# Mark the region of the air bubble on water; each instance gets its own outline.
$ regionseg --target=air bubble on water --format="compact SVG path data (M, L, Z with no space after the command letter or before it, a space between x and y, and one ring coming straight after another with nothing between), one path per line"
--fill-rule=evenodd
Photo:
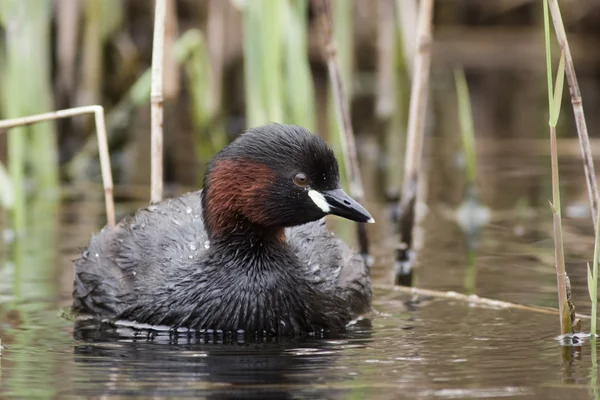
M196 243L192 242L191 241L188 245L189 249L193 251L194 251L198 248L197 247Z
M99 254L97 253L95 253L95 257L98 258L99 256Z
M205 249L209 249L210 247L210 241L208 240L207 239L204 243L204 245Z
M147 210L151 212L155 212L158 208L158 207L154 205L151 205L147 207Z
M186 210L187 215L188 214L191 214L192 210L191 206L190 208L189 206Z

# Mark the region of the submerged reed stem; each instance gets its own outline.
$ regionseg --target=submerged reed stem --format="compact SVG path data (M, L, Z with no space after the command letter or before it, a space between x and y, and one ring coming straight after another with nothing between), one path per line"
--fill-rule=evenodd
M165 30L166 8L166 0L156 0L153 42L152 65L151 104L151 197L151 203L156 203L161 201L163 196L163 103L164 99L163 92L163 75L164 53Z

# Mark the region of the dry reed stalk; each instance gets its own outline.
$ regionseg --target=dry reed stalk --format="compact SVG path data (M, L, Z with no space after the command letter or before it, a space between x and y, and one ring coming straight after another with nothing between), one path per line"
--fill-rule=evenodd
M212 112L215 116L220 108L222 95L222 80L225 57L226 34L225 27L227 8L228 4L221 0L209 0L208 11L209 18L207 24L208 47L210 56L210 67L209 72L210 92L213 99L211 103L213 108Z
M431 58L431 52L433 5L433 0L422 0L419 9L417 54L414 63L409 113L408 136L405 157L405 170L402 195L416 196L415 190L421 165L424 130L427 107ZM410 199L403 199L404 204L410 204Z
M331 82L332 92L336 110L336 115L341 132L340 136L343 153L346 176L349 186L350 195L357 201L361 203L364 201L364 191L359 169L354 134L349 109L349 103L343 83L340 69L337 61L336 52L336 48L333 36L332 21L331 0L312 0L313 5L316 17L319 21L324 42L329 76ZM368 240L364 224L357 223L357 229L360 252L364 255L368 254Z
M57 34L56 44L57 48L56 54L57 62L57 86L60 91L65 97L70 96L75 86L77 53L78 48L77 45L79 34L79 27L80 9L83 4L78 0L59 0L56 4L55 10Z
M105 195L105 202L107 218L107 223L110 227L115 225L115 209L113 195L113 183L111 169L103 107L98 105L93 105L61 110L58 111L11 119L0 120L0 133L2 133L2 129L9 129L18 126L23 126L45 121L53 120L93 113L95 116L96 129L101 167L103 183Z
M163 103L164 99L163 94L163 75L166 7L166 0L156 0L153 42L152 67L151 104L151 203L156 203L161 201L163 196Z
M575 118L583 162L591 208L592 220L596 228L596 220L595 216L598 215L598 203L599 195L592 156L590 146L589 138L583 108L581 95L570 50L559 7L557 0L547 0L557 39L565 58L565 70L570 91L573 110Z
M393 114L396 106L396 88L397 88L395 71L396 43L395 37L396 33L394 21L394 0L379 0L377 3L377 13L379 22L378 26L377 45L378 49L377 76L377 87L376 114L380 119L389 120Z
M403 57L407 69L412 77L413 73L414 62L417 50L417 36L418 29L417 25L418 17L418 9L416 0L396 0L396 10L399 29L401 33Z
M319 21L324 42L328 69L336 110L337 119L342 132L341 139L343 150L344 162L346 167L347 179L350 187L349 190L352 197L359 202L364 201L364 192L358 165L356 148L353 129L350 116L348 100L342 80L341 75L336 56L336 49L333 37L332 23L331 0L312 0L313 5L316 17Z
M175 0L167 0L166 7L164 45L164 50L165 54L163 66L164 70L164 82L163 89L164 98L168 100L177 98L180 91L180 71L179 64L174 54L173 49L179 35L179 31L177 17L177 5Z
M422 167L423 138L427 106L431 57L432 25L434 0L421 0L418 17L417 53L414 59L414 66L412 72L412 82L410 99L408 128L404 164L404 173L401 197L399 227L401 246L398 251L397 259L405 268L412 269L413 236L415 221L415 212L418 189L419 173Z

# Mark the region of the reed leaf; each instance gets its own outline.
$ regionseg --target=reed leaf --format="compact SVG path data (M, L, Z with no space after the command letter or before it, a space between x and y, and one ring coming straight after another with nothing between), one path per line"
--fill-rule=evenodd
M454 68L454 75L457 94L459 115L459 119L461 135L466 162L467 181L470 185L474 185L476 178L475 140L475 136L472 116L472 112L469 92L463 68Z
M588 283L587 281L588 291L591 300L593 301L594 296L593 283L593 275L592 268L588 261L587 266L587 277Z
M565 69L565 61L564 50L561 54L558 70L557 69L556 83L554 87L554 91L553 98L551 106L550 121L550 126L555 127L557 123L560 113L564 81Z

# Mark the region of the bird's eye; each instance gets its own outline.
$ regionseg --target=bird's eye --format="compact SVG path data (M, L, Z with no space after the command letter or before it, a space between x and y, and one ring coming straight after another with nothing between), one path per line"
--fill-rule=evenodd
M309 180L306 174L302 173L299 173L294 176L293 180L296 185L300 187L304 187L308 186L309 182Z

